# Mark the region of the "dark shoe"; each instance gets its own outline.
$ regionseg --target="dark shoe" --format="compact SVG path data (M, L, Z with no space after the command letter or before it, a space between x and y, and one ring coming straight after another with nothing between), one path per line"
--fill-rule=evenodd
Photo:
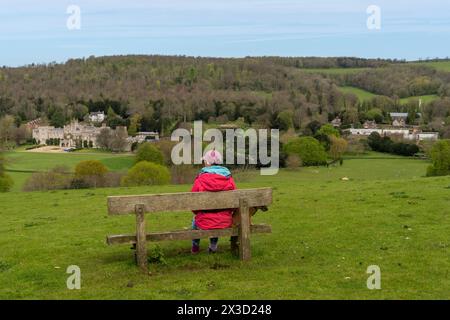
M210 247L208 249L208 253L211 254L215 254L217 251L217 247L215 250Z
M195 245L193 245L191 249L191 253L194 254L198 254L200 250L200 247Z

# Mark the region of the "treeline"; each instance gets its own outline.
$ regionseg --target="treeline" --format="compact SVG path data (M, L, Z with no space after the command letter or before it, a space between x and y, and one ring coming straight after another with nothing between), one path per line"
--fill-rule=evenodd
M283 57L262 57L261 59L267 60L279 65L282 65L287 67L304 68L306 69L311 68L350 68L373 68L384 67L395 63L405 63L405 60L389 59L368 59L353 57Z

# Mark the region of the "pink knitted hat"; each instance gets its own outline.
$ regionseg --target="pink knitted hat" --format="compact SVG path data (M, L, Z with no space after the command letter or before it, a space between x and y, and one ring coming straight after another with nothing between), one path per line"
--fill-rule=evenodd
M204 154L203 159L208 165L215 165L222 164L222 156L219 151L213 150L209 150Z

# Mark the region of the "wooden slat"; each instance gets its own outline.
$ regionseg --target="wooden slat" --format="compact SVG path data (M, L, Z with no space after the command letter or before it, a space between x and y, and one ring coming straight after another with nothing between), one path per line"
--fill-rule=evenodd
M167 212L180 211L203 210L210 210L230 208L239 208L239 199L244 198L248 200L248 207L258 207L267 206L272 203L272 188L261 188L259 189L248 189L220 192L202 192L194 193L190 192L182 193L158 194L146 195L118 196L111 196L107 198L108 212L111 215L121 215L134 213L135 205L142 204L146 213L153 212Z
M206 230L186 230L169 232L147 233L146 240L155 242L159 241L180 240L188 240L206 238L215 237L219 237L238 236L238 232L237 228L226 228L228 229ZM136 244L136 234L128 234L126 235L112 235L107 237L107 245L130 244ZM261 225L251 225L251 233L271 233L272 231L271 226L267 225L259 224Z

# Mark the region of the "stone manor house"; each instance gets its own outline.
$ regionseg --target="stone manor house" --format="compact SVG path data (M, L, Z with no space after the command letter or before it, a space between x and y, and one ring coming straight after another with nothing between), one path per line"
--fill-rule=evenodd
M45 145L49 144L49 141L57 141L58 146L65 148L75 148L79 143L87 145L93 148L97 148L97 137L101 130L105 128L110 128L104 125L101 127L97 127L90 125L81 124L77 120L73 120L70 124L66 125L62 128L56 128L52 126L40 126L33 129L32 134L33 139L35 139L37 144Z
M53 126L35 126L32 130L32 136L38 145L50 145L48 144L57 145L63 148L75 148L79 146L93 148L99 148L97 141L97 137L102 129L109 128L104 124L100 127L81 123L74 119L70 124L66 125L62 128L56 128ZM117 127L116 130L123 130L127 138L128 145L126 151L131 150L131 145L134 143L141 143L147 141L159 141L159 132L138 132L135 137L129 137L127 131L127 127Z

